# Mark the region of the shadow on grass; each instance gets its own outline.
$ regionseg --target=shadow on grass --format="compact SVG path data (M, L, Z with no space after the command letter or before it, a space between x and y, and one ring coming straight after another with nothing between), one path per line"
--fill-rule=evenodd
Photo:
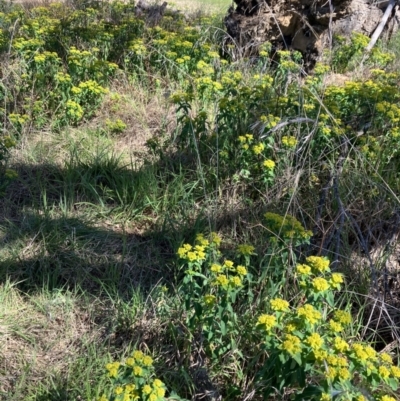
M104 153L90 160L80 160L72 158L62 167L50 164L20 165L16 167L20 176L9 189L6 197L0 201L0 284L8 279L17 283L27 293L42 288L53 290L59 288L78 288L95 297L104 290L128 300L134 289L139 289L146 295L158 284L175 278L177 273L174 269L175 251L183 239L191 243L196 233L209 229L207 217L199 210L194 210L194 206L204 200L205 189L193 170L175 168L171 160L171 168L162 170L166 163L145 164L136 171L132 166L122 167L117 157ZM171 317L164 318L162 331L155 317L151 328L147 320L142 327L132 325L138 319L131 305L127 303L116 318L116 309L106 309L98 326L109 324L113 326L107 332L107 341L120 350L139 339L158 347L167 344L169 350L174 341ZM73 383L64 383L60 380L35 393L37 400L64 400L75 398ZM241 222L242 210L232 208L231 212L221 209L215 222L216 229L225 226L249 225L260 210L247 210L248 221ZM260 228L258 243L262 240L264 228ZM168 374L176 372L177 365L168 370ZM170 361L176 356L172 350ZM79 377L78 384L86 380ZM81 388L76 394L82 394Z
M138 170L129 167L121 167L118 158L104 154L89 161L70 160L63 168L49 164L15 166L20 176L10 187L4 199L0 200L0 207L3 211L0 217L0 283L7 278L20 282L19 286L25 291L36 287L57 288L68 286L78 287L95 295L102 286L116 289L123 294L133 288L151 289L156 283L174 276L171 266L174 259L176 246L188 235L193 235L197 227L196 222L187 215L193 204L195 184L188 185L182 175L162 174L157 165L145 165Z
M174 269L175 251L182 241L192 241L196 233L210 229L210 219L216 229L223 227L236 227L244 222L242 231L246 233L246 225L252 224L265 206L262 201L250 210L241 210L243 204L231 210L219 210L212 219L195 206L203 204L207 190L195 169L195 162L185 159L186 155L174 155L156 163L144 163L139 169L132 165L122 167L120 158L107 151L100 151L89 158L73 154L63 167L54 164L16 165L20 177L9 189L5 198L0 201L0 208L3 212L0 216L0 283L8 277L15 281L26 291L35 286L54 288L68 286L78 287L95 295L104 286L122 294L129 293L133 287L150 290L157 283L177 277ZM338 233L324 236L338 238L335 246L336 254L343 247L341 235L347 235L347 243L360 241L350 224L355 218L351 221L334 227ZM329 254L330 250L316 237L312 252ZM237 201L242 202L247 197L244 192ZM356 224L365 232L360 222ZM261 242L254 237L254 243ZM313 203L319 199L314 196ZM364 241L369 242L368 235Z
M169 250L150 236L132 235L99 228L83 222L79 219L66 217L54 218L25 212L21 226L15 222L4 225L6 233L2 241L3 255L0 265L0 278L8 277L13 281L19 281L24 290L36 285L42 286L51 289L67 285L76 286L91 292L103 284L108 287L114 286L123 291L132 286L136 288L138 284L150 284L146 281L164 276L163 267L157 262L163 258L168 261ZM165 251L166 255L161 255L160 248Z
M131 166L121 167L119 160L110 155L103 154L99 158L87 161L71 160L62 167L55 164L26 164L14 165L20 177L8 188L7 194L0 203L0 286L9 280L29 296L44 290L50 294L74 289L77 294L81 292L96 304L93 309L87 335L96 330L102 334L94 342L102 356L112 351L114 358L125 349L144 342L154 349L164 348L162 344L173 341L165 336L170 320L152 315L151 304L148 311L147 295L151 293L156 285L174 281L178 273L175 268L176 248L184 240L191 241L197 232L205 229L206 221L193 206L203 193L187 176L187 172L164 171L162 165L146 164L136 170ZM64 383L63 378L70 376L64 370L59 378L54 378L50 373L42 374L51 381L43 383L43 388L31 388L35 381L31 376L24 382L17 369L19 365L15 363L16 384L9 383L10 399L19 401L19 395L34 394L32 399L46 401L77 399L86 390L76 387L86 383L88 367L81 368L73 382ZM86 346L65 342L77 352L75 356L85 358ZM104 372L93 374L93 383L103 378ZM144 301L135 301L134 296L139 293ZM47 335L44 329L38 331L37 336ZM15 348L23 340L15 339ZM169 374L176 368L170 367ZM14 367L6 370L14 372ZM88 389L91 394L96 389ZM47 349L42 353L47 356Z

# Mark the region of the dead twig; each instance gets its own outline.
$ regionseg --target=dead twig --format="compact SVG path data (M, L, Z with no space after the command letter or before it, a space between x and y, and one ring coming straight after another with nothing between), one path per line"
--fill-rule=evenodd
M390 0L385 12L381 20L373 34L368 45L365 50L368 54L370 52L381 34L386 24L388 19L391 14L394 7L397 1L398 0Z

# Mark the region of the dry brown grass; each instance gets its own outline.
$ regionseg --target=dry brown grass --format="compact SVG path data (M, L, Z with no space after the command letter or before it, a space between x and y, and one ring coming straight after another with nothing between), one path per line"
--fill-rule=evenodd
M118 119L124 122L127 127L121 134L113 135L113 141L116 154L124 153L124 159L128 164L131 160L138 167L141 163L144 157L148 157L147 141L154 137L160 139L166 134L171 134L176 125L175 111L168 98L161 90L152 89L148 90L136 84L127 82L126 80L122 81L115 80L112 84L110 90L97 114L96 118L91 122L90 126L99 129L107 129L107 121L114 121Z
M168 3L172 6L171 7L185 11L196 11L213 12L217 12L226 11L233 1L227 0L173 0Z
M13 287L5 288L8 284L0 284L0 293L2 297L2 302L0 306L0 392L11 394L24 375L28 377L28 381L33 385L58 372L66 373L71 362L84 352L87 343L95 343L100 340L102 329L94 323L90 304L79 304L78 299L67 293L56 293L50 296L39 295L26 296Z

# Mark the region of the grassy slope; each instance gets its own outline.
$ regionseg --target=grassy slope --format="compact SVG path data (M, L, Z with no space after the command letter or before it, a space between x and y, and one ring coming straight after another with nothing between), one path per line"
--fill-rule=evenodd
M225 11L233 2L229 0L189 0L191 1L183 0L175 0L170 2L171 6L184 10L200 10L208 12L209 11L213 12L218 11Z
M196 185L188 186L183 173L178 171L173 175L164 176L162 165L152 164L146 169L138 169L148 157L145 141L164 128L167 134L174 131L174 114L162 89L150 95L134 82L127 82L122 79L116 81L95 119L80 128L69 128L59 133L35 132L26 137L13 155L13 163L21 178L10 187L6 198L1 201L0 236L0 401L31 401L92 400L99 395L104 382L103 367L106 362L121 357L137 344L146 344L160 361L156 367L170 379L169 383L177 390L191 387L190 379L172 368L164 373L160 356L169 355L161 340L170 321L169 313L155 315L155 304L163 305L162 279L173 278L171 267L176 247L186 238L192 237L195 230L201 231L207 223L207 218L199 218ZM237 236L245 232L254 211L240 211L233 191L221 197L218 193L210 200L213 217L224 207L226 212L220 225L225 226L229 241L234 242ZM108 204L107 194L94 191L98 178L113 177L123 193L134 185L135 191L119 204ZM174 2L181 7L218 9L229 7L230 1L182 1ZM108 118L118 118L128 122L128 129L121 135L113 135L103 130ZM77 287L69 290L52 284L61 277L66 281L76 280ZM27 281L14 285L17 276L30 277Z
M78 129L67 129L61 133L41 132L32 133L13 154L13 167L19 171L20 179L10 187L6 197L1 200L0 235L2 242L0 251L0 400L44 400L48 401L85 399L92 400L100 395L104 364L117 356L129 351L143 336L134 329L151 305L146 306L141 293L153 289L165 274L166 264L174 254L169 242L164 240L161 227L149 230L159 216L163 215L166 205L161 200L167 196L169 208L174 199L184 207L185 189L172 181L169 189L160 187L151 167L135 172L145 156L145 141L153 135L154 130L170 120L170 110L163 92L150 97L135 84L117 83L94 120ZM135 183L136 190L130 204L114 207L92 188L99 176L120 177L119 185L128 189ZM125 133L116 137L101 130L108 118L119 118L130 123ZM54 285L62 277L80 286L72 292ZM90 196L81 203L76 196L77 184ZM169 233L173 243L180 241L184 232L175 232ZM29 280L14 287L15 276L30 276ZM119 100L110 100L114 93L119 93ZM146 317L146 328L152 318ZM152 210L152 215L147 215L145 210Z

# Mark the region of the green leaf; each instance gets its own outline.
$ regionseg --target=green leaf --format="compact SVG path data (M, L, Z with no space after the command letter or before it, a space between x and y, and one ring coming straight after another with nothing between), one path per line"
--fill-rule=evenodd
M188 298L185 299L185 309L188 310L190 309L191 300L189 296Z
M182 398L174 392L170 393L170 394L168 398L170 400L183 401L187 401L186 399Z
M226 335L227 331L226 325L224 321L221 321L220 323L220 327L221 333L222 335Z
M231 348L232 350L236 350L237 349L237 345L235 340L232 336L231 341Z
M286 387L287 384L286 377L285 377L280 381L278 386L279 390L281 390L285 387Z
M311 400L315 398L313 397L317 397L321 395L323 391L322 388L315 386L307 386L303 391L303 392L296 394L295 401L298 401Z
M293 334L300 338L300 339L304 339L305 338L305 334L304 333L297 330L293 331Z
M244 358L244 356L242 352L238 349L236 350L236 354L240 356L242 358Z
M301 387L305 387L306 383L306 377L305 370L302 368L300 367L296 370L297 374L297 380L299 384Z
M282 352L280 353L279 354L279 359L283 365L284 364L288 361L288 355L287 357L286 353Z
M397 391L398 387L398 380L394 378L389 378L388 383L391 388L393 391Z
M334 297L334 293L331 291L329 291L326 296L326 300L329 306L334 307L335 307Z
M301 353L300 355L299 353L292 356L292 357L294 360L295 361L300 365L302 365Z
M202 304L196 303L194 305L195 311L195 315L200 318L202 314L203 310L202 306L200 305Z

